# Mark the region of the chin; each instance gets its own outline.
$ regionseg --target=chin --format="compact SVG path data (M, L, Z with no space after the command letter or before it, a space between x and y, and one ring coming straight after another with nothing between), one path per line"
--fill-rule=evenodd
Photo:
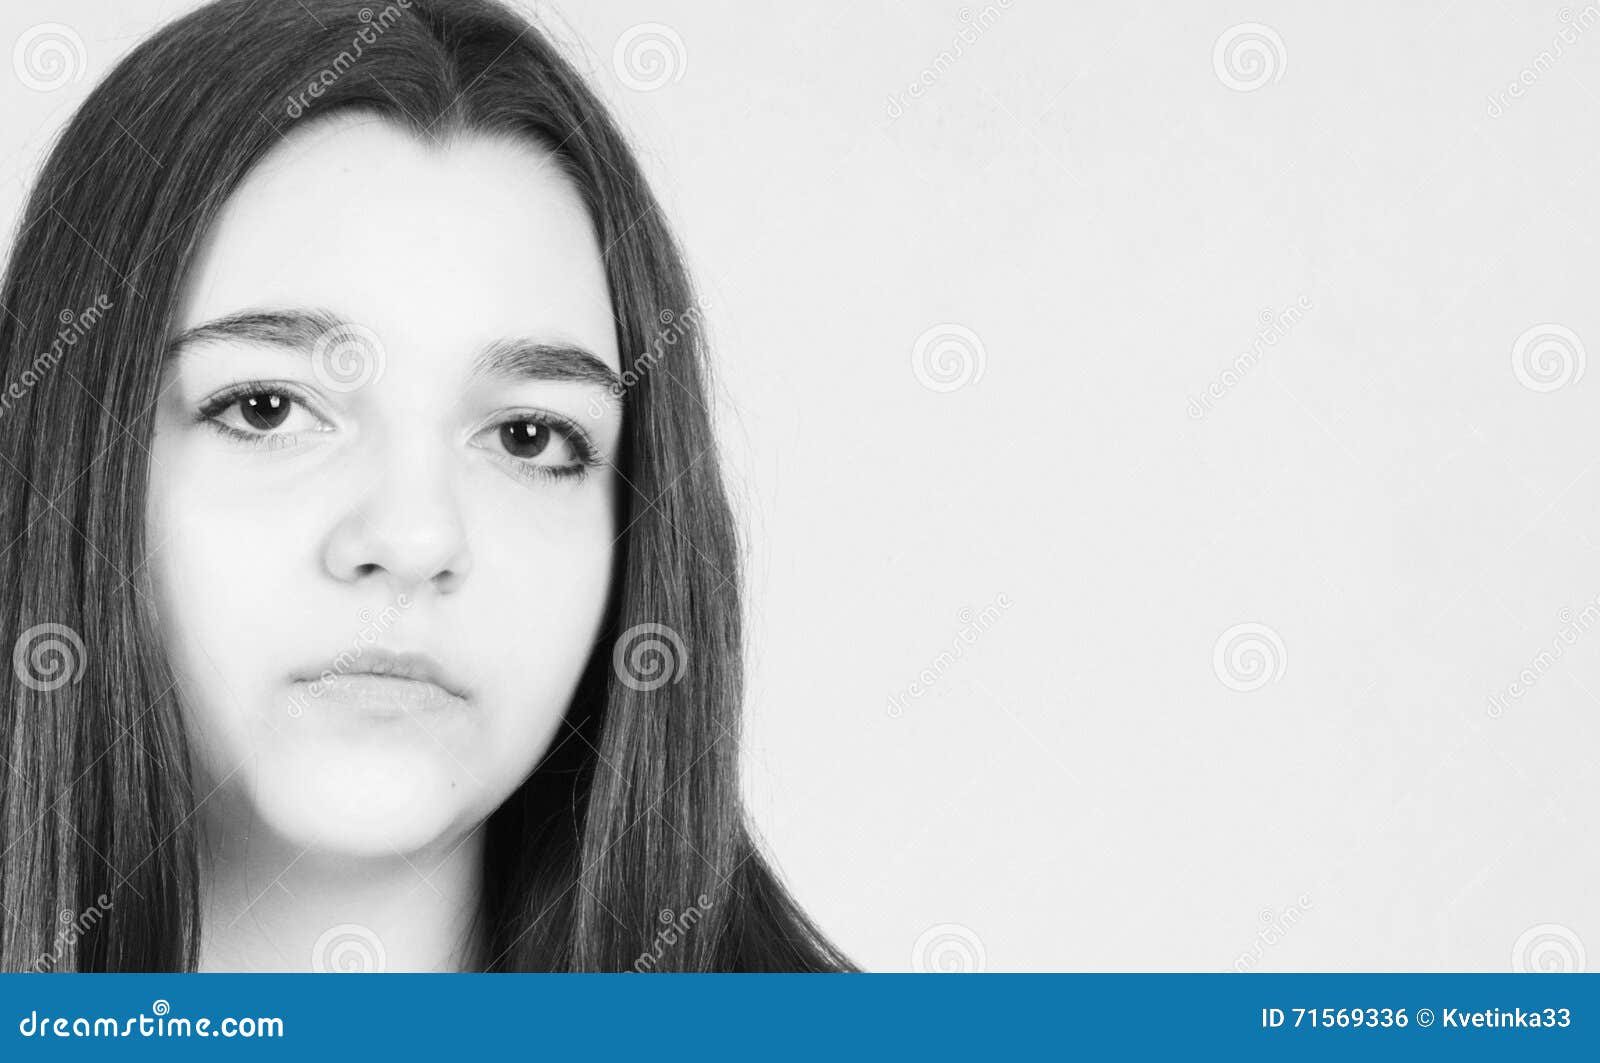
M323 764L277 773L273 779L257 778L254 798L259 819L294 845L326 853L362 857L386 857L417 852L446 841L452 847L456 832L471 829L479 819L468 806L471 791L461 772L440 749L436 756L403 756L391 750L346 759L338 765Z

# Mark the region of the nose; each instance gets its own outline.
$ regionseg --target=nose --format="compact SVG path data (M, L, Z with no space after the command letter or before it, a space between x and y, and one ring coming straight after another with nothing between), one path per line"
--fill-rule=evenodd
M362 465L350 505L340 512L326 539L323 558L326 571L340 581L353 583L368 579L387 579L392 593L418 594L427 589L446 594L458 590L471 568L471 554L455 484L444 462L413 453L392 453Z

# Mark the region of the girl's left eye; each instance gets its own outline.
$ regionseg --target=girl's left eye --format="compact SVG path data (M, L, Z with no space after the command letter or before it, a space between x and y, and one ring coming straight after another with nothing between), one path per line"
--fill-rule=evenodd
M480 438L493 434L494 438L489 448L506 456L515 472L531 478L560 479L582 476L599 462L595 448L584 431L566 419L547 413L521 415L494 425L480 434Z

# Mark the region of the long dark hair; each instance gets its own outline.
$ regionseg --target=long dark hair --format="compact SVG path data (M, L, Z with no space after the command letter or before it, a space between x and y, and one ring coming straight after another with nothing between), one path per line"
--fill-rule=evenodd
M0 357L0 647L14 652L8 694L0 700L0 846L0 970L193 971L200 939L199 848L185 734L146 581L145 500L157 379L188 267L207 228L250 168L296 124L350 108L375 113L428 137L465 129L530 137L553 153L584 199L603 255L622 358L653 351L647 365L626 374L621 521L607 626L545 760L486 823L484 893L477 919L486 971L857 970L800 909L763 854L740 799L737 770L743 684L740 547L713 445L702 322L681 254L626 142L604 106L540 30L490 0L333 0L308 11L292 0L218 0L167 26L133 50L86 99L51 152L28 202L4 281ZM612 659L620 637L665 630L680 678L668 683L624 682ZM668 314L676 315L670 345L658 340Z

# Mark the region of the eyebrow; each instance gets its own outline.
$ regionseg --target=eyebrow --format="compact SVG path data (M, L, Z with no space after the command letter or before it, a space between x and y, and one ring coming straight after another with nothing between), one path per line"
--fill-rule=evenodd
M496 339L480 351L470 373L474 379L499 377L520 380L584 383L602 387L615 397L623 392L619 376L597 356L579 345L523 338ZM182 332L169 343L166 356L173 359L189 347L210 342L240 342L275 347L310 355L320 338L332 330L351 327L350 323L331 311L311 308L305 309L247 310L206 322Z

